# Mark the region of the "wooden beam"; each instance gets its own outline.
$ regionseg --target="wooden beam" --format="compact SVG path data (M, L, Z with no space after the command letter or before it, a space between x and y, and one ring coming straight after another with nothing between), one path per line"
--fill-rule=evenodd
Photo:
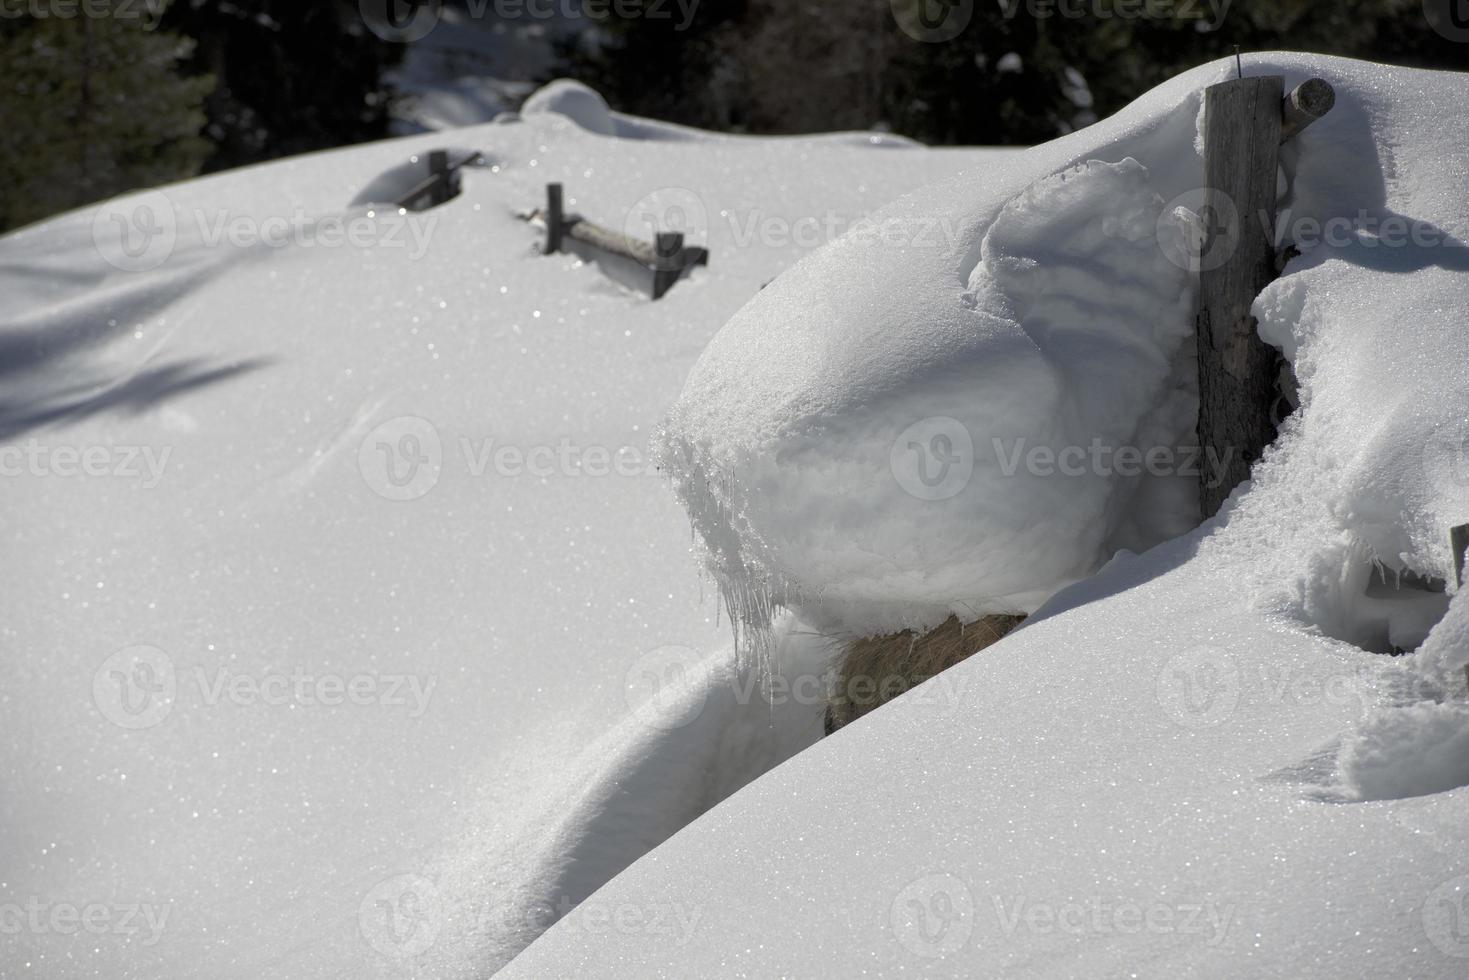
M1200 257L1199 309L1197 324L1200 401L1198 425L1199 444L1212 464L1201 469L1200 504L1204 519L1213 516L1232 490L1249 476L1251 466L1277 434L1270 410L1276 398L1276 351L1260 339L1250 309L1256 295L1275 278L1274 222L1282 113L1283 77L1259 76L1231 80L1206 88L1204 103L1205 200L1202 210L1204 240ZM1224 477L1214 486L1215 472Z

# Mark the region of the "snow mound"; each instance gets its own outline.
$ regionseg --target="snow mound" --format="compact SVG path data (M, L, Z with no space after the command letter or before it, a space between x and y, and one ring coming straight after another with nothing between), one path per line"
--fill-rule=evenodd
M520 110L522 117L550 114L563 116L587 132L605 136L617 136L617 124L609 107L601 95L584 84L570 79L557 79L537 90L526 99Z
M1192 456L1196 387L1191 345L1193 285L1186 258L1189 218L1168 208L1145 165L1128 154L1053 171L1044 153L1025 187L1013 189L1014 180L972 181L960 200L925 192L901 201L793 269L752 300L716 337L692 373L664 431L663 454L734 614L758 632L775 605L794 605L829 629L866 633L932 625L953 613L966 620L996 612L1030 612L1062 586L1090 574L1121 547L1141 550L1197 524L1196 477L1179 462ZM1144 462L1143 449L1166 452Z
M1216 518L1143 554L1120 552L1094 576L1059 591L1011 635L939 676L962 692L955 711L906 695L835 733L715 808L589 898L586 916L557 924L508 968L506 978L554 976L1366 976L1465 977L1469 751L1469 591L1454 586L1448 529L1469 519L1469 252L1462 175L1469 172L1469 124L1441 109L1464 100L1467 77L1287 53L1243 58L1245 74L1284 74L1287 88L1318 75L1335 86L1337 107L1284 149L1280 232L1304 251L1254 303L1262 335L1283 350L1298 383L1299 407ZM807 542L774 538L786 516L756 490L821 522L808 538L819 555L839 525L879 492L872 459L823 458L854 473L848 499L829 493L824 510L780 497L808 465L801 424L845 438L855 419L940 384L923 367L976 343L956 309L1008 318L1044 354L1048 323L1034 312L1073 294L1071 256L1041 210L1034 240L1006 227L1023 192L1084 161L1138 161L1171 216L1203 180L1194 144L1199 92L1236 74L1233 58L1183 74L1097 126L903 199L884 214L957 222L954 248L928 251L894 245L872 260L842 242L793 269L723 329L692 377L669 425L670 458L716 572L768 602ZM592 913L655 907L701 913L694 937L677 945L631 931L591 934ZM1037 375L1016 369L1005 389L1027 411ZM1093 397L1083 388L1065 393L1077 406L1125 404L1119 392ZM1124 389L1104 358L1084 382ZM922 555L919 575L935 581L943 566ZM932 508L937 524L962 492ZM929 456L961 456L952 439ZM1041 506L1021 517L1054 521Z

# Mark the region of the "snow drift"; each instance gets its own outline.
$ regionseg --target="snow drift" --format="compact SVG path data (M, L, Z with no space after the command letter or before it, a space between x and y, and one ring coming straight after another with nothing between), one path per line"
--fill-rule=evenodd
M1469 891L1462 670L1469 657L1465 593L1389 587L1449 578L1446 526L1469 518L1464 172L1463 78L1281 54L1245 59L1246 70L1331 80L1339 105L1288 148L1282 203L1299 238L1346 219L1348 231L1309 247L1255 305L1263 333L1292 360L1300 405L1273 450L1216 521L1134 555L1188 516L1171 477L1004 473L980 454L997 434L1048 448L1089 435L1171 444L1188 410L1186 277L1163 249L1194 226L1198 92L1234 69L1220 62L1174 80L1099 126L1024 153L880 147L869 135L773 140L718 137L616 116L617 136L593 135L558 113L222 174L63 217L0 240L0 414L10 449L156 450L160 480L7 475L0 630L11 678L0 766L0 909L145 906L168 918L159 935L33 930L9 938L5 969L50 977L452 977L515 976L1245 975L1462 977L1461 897ZM1057 587L1022 630L829 738L818 741L824 632L924 621L967 602L1034 603ZM564 181L578 211L615 229L667 194L697 205L716 261L654 305L567 257L544 258L515 211L540 202L547 180ZM619 477L568 464L543 477L490 463L497 448L641 451L688 377L664 445L717 573L759 615L780 600L800 607L772 621L769 667L738 656L699 590L683 518L649 465ZM455 201L415 216L348 204L412 174L403 163L445 143L485 154ZM100 694L140 643L165 654L177 689L150 728L124 728ZM329 704L248 696L294 672L341 680L423 682L414 704ZM143 205L177 234L156 267L108 264L97 227ZM922 428L904 443L896 423L920 409L973 429L974 468L951 497L958 431ZM757 230L831 215L857 228L822 252ZM280 246L214 240L219 223L256 227L300 212L303 234ZM383 450L431 451L416 499L385 480ZM365 245L331 245L319 232L341 220L374 222ZM1147 280L1124 294L1108 284L1133 263ZM1391 247L1385 222L1401 220L1423 233Z
M1453 587L1448 527L1469 521L1469 263L1465 243L1469 126L1440 110L1465 98L1465 77L1277 53L1244 59L1245 72L1326 78L1337 90L1337 108L1287 147L1282 168L1281 231L1304 251L1254 304L1262 333L1290 362L1300 401L1276 443L1214 520L1138 555L1122 546L1092 578L1065 585L1118 547L1130 519L1140 540L1168 533L1141 495L1170 488L1086 480L1062 509L1027 479L997 484L981 446L995 432L1045 439L1048 425L1085 444L1096 430L1172 433L1187 410L1187 380L1167 371L1175 293L1150 275L1135 315L1097 315L1087 302L1106 295L1070 264L1116 273L1086 249L1097 227L1156 206L1163 241L1193 226L1202 170L1194 147L1202 89L1234 74L1233 59L1183 74L1097 126L896 201L876 221L956 220L948 248L843 242L803 261L743 309L705 351L670 418L664 447L714 573L749 621L787 603L825 630L888 629L999 601L1020 604L1059 587L1020 630L950 671L964 693L959 710L940 715L916 698L900 698L799 755L710 812L605 887L512 963L506 976L859 975L1006 976L1464 975L1463 896L1469 892L1465 591ZM971 481L945 500L894 491L893 440L918 414L976 427ZM641 931L591 932L612 909L660 907L701 913L696 934L674 945ZM1013 216L1033 210L1041 236L1009 249ZM1043 570L1026 592L1005 576L1035 560ZM1028 429L994 406L1010 399L1038 417ZM932 459L963 457L953 428L946 443L930 443ZM1071 344L1094 344L1097 372L1083 372ZM1009 378L989 362L1024 350Z
M723 329L697 364L669 421L666 456L736 614L760 627L759 608L791 603L827 626L863 634L929 626L956 612L964 621L997 612L1029 612L1057 589L1090 573L1118 547L1145 548L1197 524L1196 481L1172 473L1119 477L1067 450L1160 445L1182 454L1191 438L1195 386L1190 346L1192 299L1184 218L1168 213L1143 164L1114 152L1116 163L1094 161L1027 180L1020 165L934 191L916 193L777 279ZM1059 458L1068 479L1033 464Z

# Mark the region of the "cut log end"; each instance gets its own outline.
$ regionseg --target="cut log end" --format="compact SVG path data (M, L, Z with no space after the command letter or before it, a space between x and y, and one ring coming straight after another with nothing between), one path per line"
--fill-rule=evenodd
M1335 93L1331 85L1323 79L1314 78L1302 83L1290 92L1282 102L1281 143L1296 136L1308 126L1331 110L1335 102Z

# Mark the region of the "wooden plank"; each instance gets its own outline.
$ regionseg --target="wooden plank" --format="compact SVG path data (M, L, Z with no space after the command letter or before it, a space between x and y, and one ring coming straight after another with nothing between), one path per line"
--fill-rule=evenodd
M1283 78L1275 75L1233 79L1205 90L1204 125L1205 163L1204 240L1200 257L1199 310L1197 323L1200 402L1197 434L1206 457L1217 461L1224 479L1212 486L1216 465L1202 467L1200 501L1203 518L1213 516L1232 490L1249 476L1250 468L1277 434L1270 412L1276 396L1277 352L1259 339L1250 308L1256 296L1275 276L1274 224L1278 155L1282 120Z
M655 266L657 259L654 245L627 236L582 219L574 219L566 222L564 234L588 245L628 257L650 268Z

